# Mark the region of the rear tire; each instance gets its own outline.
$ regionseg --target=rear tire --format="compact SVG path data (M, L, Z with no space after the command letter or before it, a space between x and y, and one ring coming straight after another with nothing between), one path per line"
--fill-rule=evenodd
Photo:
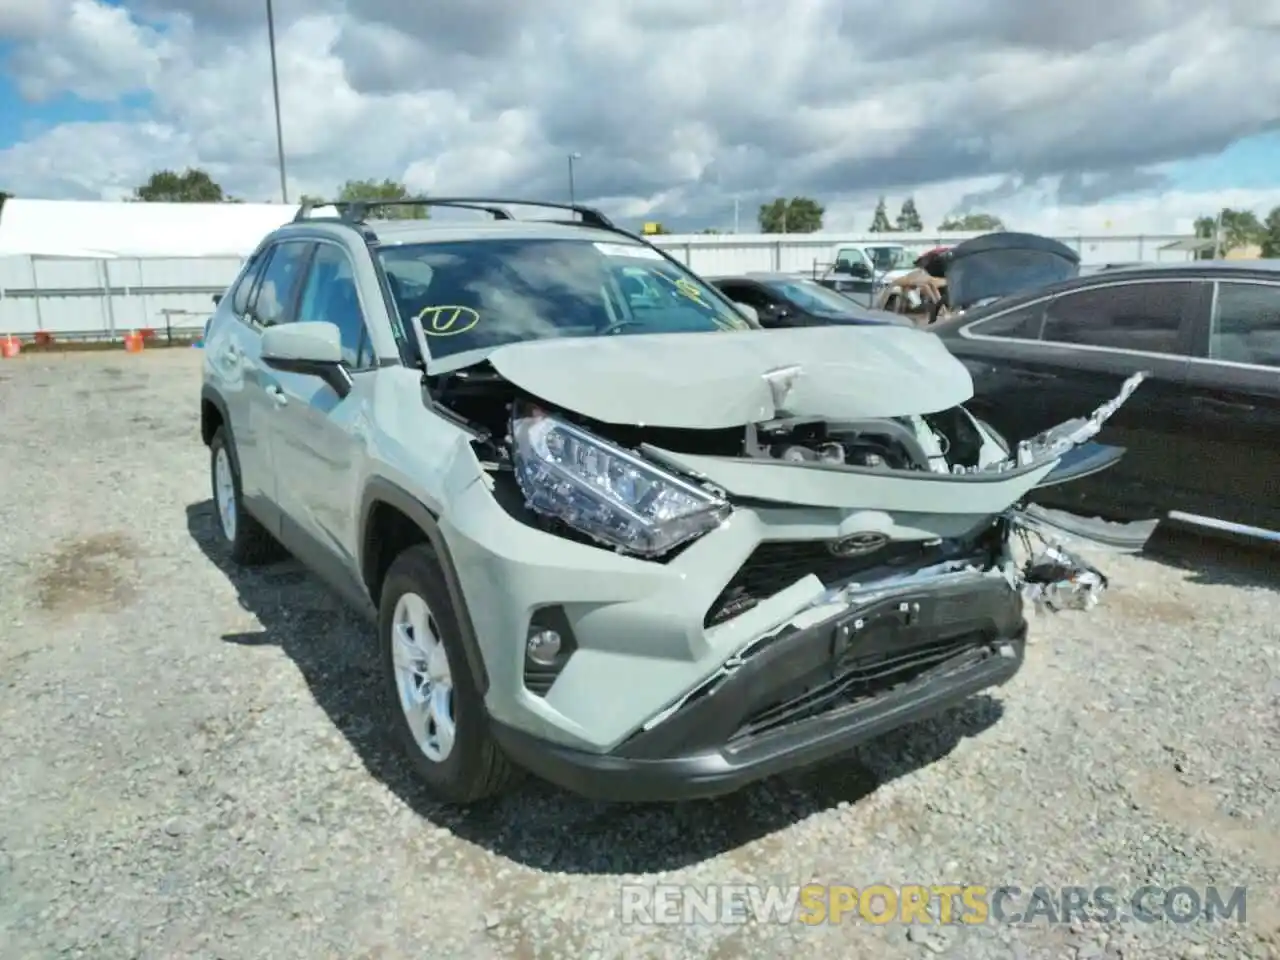
M384 580L379 607L378 632L386 696L394 735L417 778L438 798L454 804L468 804L505 792L517 778L517 773L492 736L483 699L462 645L461 631L439 560L430 545L420 543L403 551L393 562Z
M210 444L211 484L215 509L215 526L228 550L232 561L239 565L252 566L268 563L281 558L286 552L276 539L244 508L238 459L225 427L218 427Z

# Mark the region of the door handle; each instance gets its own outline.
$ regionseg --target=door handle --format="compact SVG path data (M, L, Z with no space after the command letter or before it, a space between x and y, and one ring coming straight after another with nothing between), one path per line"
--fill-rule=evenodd
M275 403L277 407L282 407L286 406L288 402L288 398L281 388L275 385L271 385L266 388L267 392Z
M229 361L234 362L238 360L240 356L240 353L237 347L233 344L229 344L223 352L225 358Z
M1195 397L1192 402L1197 406L1209 411L1230 414L1238 414L1250 412L1256 409L1255 405L1243 402L1237 402L1205 397Z

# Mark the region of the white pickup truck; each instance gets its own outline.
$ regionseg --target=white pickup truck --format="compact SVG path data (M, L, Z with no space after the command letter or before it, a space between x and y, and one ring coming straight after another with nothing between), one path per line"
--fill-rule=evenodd
M814 278L824 285L843 294L871 303L885 285L909 273L914 269L915 253L900 243L859 242L842 244L836 247L833 260L822 273Z

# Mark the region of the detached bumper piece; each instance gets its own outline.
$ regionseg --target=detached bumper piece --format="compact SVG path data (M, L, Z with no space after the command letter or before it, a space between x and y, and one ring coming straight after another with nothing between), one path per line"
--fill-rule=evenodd
M908 723L934 715L980 691L1007 682L1023 664L1026 629L1020 595L999 577L982 577L969 582L897 591L805 629L784 630L754 648L738 667L608 754L595 754L554 745L512 728L499 726L493 731L511 758L535 774L576 793L602 800L641 802L702 798L728 793L757 780L839 756L859 744Z

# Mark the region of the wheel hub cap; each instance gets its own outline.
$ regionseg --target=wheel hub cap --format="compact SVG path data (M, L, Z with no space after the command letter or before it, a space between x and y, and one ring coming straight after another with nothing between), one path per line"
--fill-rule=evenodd
M436 620L424 599L416 594L404 594L397 603L393 616L391 641L397 688L401 707L417 745L427 759L437 763L444 761L451 753L456 735L456 725L453 712L453 690L451 672Z

